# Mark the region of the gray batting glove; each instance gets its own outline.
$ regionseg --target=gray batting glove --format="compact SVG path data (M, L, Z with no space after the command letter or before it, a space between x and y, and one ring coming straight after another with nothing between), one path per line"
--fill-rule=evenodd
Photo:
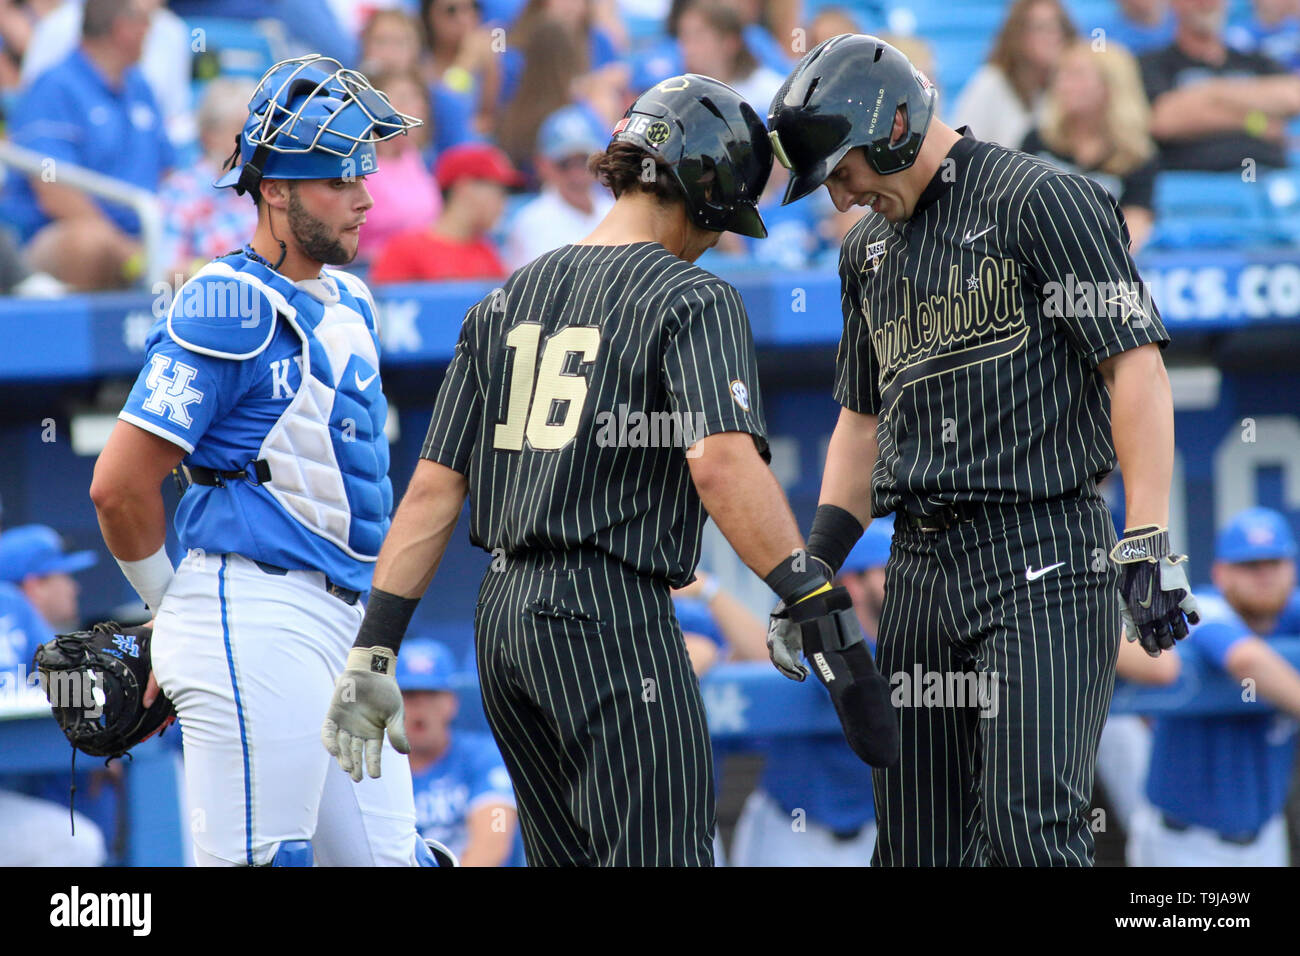
M393 746L399 753L410 754L405 734L402 696L394 675L396 655L386 647L352 648L343 672L338 679L322 730L322 741L327 751L338 760L340 767L359 783L364 771L372 778L380 778L382 747L386 730Z
M802 635L800 626L790 620L784 602L780 600L770 615L767 642L770 658L777 669L789 679L801 682L805 680L809 672L807 667L802 662Z

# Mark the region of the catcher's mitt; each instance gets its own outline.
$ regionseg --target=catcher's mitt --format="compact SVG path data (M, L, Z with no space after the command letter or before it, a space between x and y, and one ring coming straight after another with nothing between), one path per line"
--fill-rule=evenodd
M124 628L112 621L97 624L90 630L61 635L37 648L34 659L42 688L51 704L54 716L72 745L90 756L117 758L175 721L175 709L162 692L147 710L142 704L151 668L149 649L153 629L148 625Z

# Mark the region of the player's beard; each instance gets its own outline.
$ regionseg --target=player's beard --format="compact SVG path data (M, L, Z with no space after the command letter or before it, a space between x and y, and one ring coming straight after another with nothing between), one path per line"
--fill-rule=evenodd
M313 260L328 265L343 265L353 261L356 251L349 252L325 223L308 213L300 201L296 190L291 188L287 207L288 223L293 236L305 254Z

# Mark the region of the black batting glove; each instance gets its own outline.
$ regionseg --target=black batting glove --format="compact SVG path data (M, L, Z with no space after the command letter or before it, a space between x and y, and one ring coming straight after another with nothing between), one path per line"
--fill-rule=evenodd
M811 671L829 691L847 741L856 755L872 767L890 767L896 765L901 754L898 719L890 700L890 685L877 669L866 644L848 592L844 587L835 587L802 600L784 611L789 624L801 634L803 652L809 662Z
M1186 572L1187 555L1171 554L1167 529L1157 525L1125 530L1124 535L1109 554L1120 570L1121 612L1128 640L1137 640L1149 656L1156 657L1164 650L1172 649L1176 641L1185 638L1189 632L1188 624L1199 624L1199 608L1190 590Z

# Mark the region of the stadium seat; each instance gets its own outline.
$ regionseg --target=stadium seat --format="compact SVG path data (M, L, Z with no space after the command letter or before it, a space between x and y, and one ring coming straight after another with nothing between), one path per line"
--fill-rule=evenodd
M1276 227L1283 231L1287 239L1293 243L1300 243L1300 170L1294 168L1267 173L1260 177L1260 182L1266 214L1272 219Z
M274 20L249 20L213 17L191 17L186 20L192 31L202 31L204 49L197 52L215 56L220 76L241 76L259 79L273 64L290 55L282 24Z
M1165 171L1157 177L1155 195L1156 224L1150 247L1169 249L1204 247L1240 248L1244 246L1269 245L1288 241L1291 232L1283 221L1286 217L1279 208L1276 212L1268 197L1269 189L1265 182L1244 182L1238 173L1181 172ZM1286 195L1286 183L1275 187L1280 197Z

